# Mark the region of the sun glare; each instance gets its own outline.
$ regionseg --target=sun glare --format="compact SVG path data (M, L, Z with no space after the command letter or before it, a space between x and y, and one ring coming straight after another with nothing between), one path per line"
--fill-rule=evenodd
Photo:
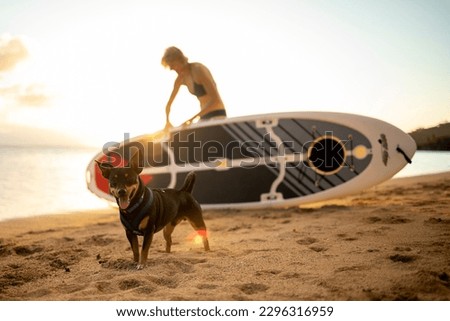
M187 239L190 243L191 242L196 245L199 245L203 244L203 238L206 237L204 236L209 237L209 233L205 230L197 230L199 231L195 231L190 234Z

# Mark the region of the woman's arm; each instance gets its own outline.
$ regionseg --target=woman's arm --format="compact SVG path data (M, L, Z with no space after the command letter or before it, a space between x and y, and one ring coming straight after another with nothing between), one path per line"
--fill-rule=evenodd
M174 86L172 92L168 101L166 105L166 110L165 108L166 116L166 128L171 127L173 127L172 126L169 119L171 117L169 117L172 104L179 90L182 83L182 79L179 77L177 77L174 83Z

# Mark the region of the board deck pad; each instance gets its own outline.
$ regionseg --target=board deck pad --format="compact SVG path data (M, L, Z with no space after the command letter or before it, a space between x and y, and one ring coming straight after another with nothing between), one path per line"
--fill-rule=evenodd
M196 181L193 194L203 207L229 208L242 208L276 206L289 206L328 199L366 188L391 177L407 163L401 153L394 153L392 147L402 145L402 149L411 159L415 151L415 144L410 137L394 126L371 118L349 114L296 112L298 113L270 114L198 123L188 127L172 129L168 135L144 135L122 142L118 149L110 148L99 153L94 159L110 162L117 166L124 166L131 155L139 151L141 165L145 167L141 176L150 188L175 188L181 186L186 175L191 171L196 171ZM106 182L92 160L88 167L88 188L100 197L111 200ZM388 143L393 144L390 151Z

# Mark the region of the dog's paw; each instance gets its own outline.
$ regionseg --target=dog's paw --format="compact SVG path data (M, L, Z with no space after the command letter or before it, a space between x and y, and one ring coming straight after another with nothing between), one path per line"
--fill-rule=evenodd
M144 265L142 264L138 264L137 266L137 270L142 270L144 267Z

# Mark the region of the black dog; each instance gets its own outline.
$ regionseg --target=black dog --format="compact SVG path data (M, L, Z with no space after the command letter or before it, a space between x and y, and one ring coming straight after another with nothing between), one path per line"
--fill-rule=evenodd
M142 171L138 164L137 154L130 161L128 167L115 168L111 164L97 162L103 176L109 180L110 193L115 197L120 209L120 218L125 230L133 252L134 261L138 263L137 269L142 269L145 265L154 233L164 229L163 233L166 241L166 252L170 253L172 242L171 235L176 225L186 218L202 238L204 249L209 251L209 245L206 233L206 226L203 219L201 207L191 194L195 180L195 173L191 172L186 178L183 186L180 190L170 189L150 189L145 186L139 176ZM138 235L143 237L142 251L139 256Z

